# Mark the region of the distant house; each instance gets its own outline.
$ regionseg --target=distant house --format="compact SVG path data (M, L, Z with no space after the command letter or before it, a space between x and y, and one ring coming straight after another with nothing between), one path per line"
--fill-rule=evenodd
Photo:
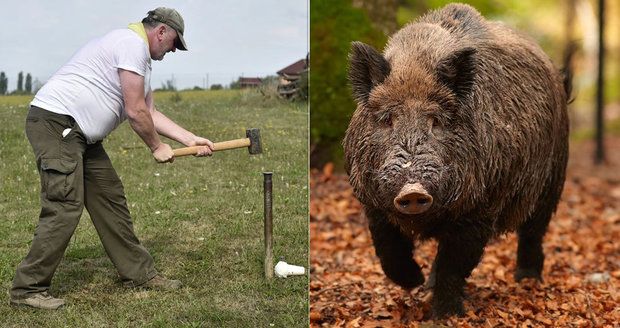
M301 59L296 62L278 71L277 73L280 77L281 83L292 82L297 80L300 76L303 71L307 69L307 63L306 59Z
M294 63L278 71L279 80L278 93L283 97L288 98L292 98L297 96L299 92L299 80L302 74L308 70L308 58L304 58L306 59L301 59Z
M239 80L239 87L242 88L254 88L259 87L262 81L261 78L255 77L240 77Z

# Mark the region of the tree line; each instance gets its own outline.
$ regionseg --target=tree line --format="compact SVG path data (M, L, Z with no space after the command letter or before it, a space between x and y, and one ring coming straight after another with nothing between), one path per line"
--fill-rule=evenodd
M15 94L33 94L33 80L31 75L32 74L28 73L26 75L24 79L24 74L21 70L18 74L17 79L17 88L10 93L8 86L9 82L8 78L3 70L0 74L0 95ZM37 80L35 80L35 84L39 84Z

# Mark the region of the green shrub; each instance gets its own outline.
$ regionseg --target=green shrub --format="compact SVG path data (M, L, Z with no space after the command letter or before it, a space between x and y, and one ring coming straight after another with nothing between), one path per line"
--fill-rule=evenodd
M373 28L364 10L353 8L350 1L310 1L311 19L310 23L312 39L311 46L310 66L312 70L310 77L311 90L310 95L311 119L311 142L313 146L313 165L319 165L324 161L339 157L340 144L352 113L356 107L351 97L347 79L348 52L352 41L361 41L382 49L387 37Z

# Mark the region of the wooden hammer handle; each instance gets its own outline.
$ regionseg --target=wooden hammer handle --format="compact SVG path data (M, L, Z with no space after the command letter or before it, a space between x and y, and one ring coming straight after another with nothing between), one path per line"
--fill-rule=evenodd
M248 147L252 144L249 138L241 138L243 139L238 139L220 142L214 143L214 151L218 151L239 148ZM174 156L177 157L191 155L195 155L202 146L193 146L189 147L175 149L173 150Z

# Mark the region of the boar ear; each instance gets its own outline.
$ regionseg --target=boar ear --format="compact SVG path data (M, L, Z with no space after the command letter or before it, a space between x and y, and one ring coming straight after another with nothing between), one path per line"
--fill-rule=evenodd
M370 91L377 85L383 82L390 72L390 65L384 57L372 47L361 42L353 42L349 56L349 80L351 84L353 92L353 96L358 103L366 103L368 99Z
M468 96L472 90L475 77L475 57L476 49L469 47L460 49L441 61L438 66L438 77L439 81L451 89L458 98L460 99Z

